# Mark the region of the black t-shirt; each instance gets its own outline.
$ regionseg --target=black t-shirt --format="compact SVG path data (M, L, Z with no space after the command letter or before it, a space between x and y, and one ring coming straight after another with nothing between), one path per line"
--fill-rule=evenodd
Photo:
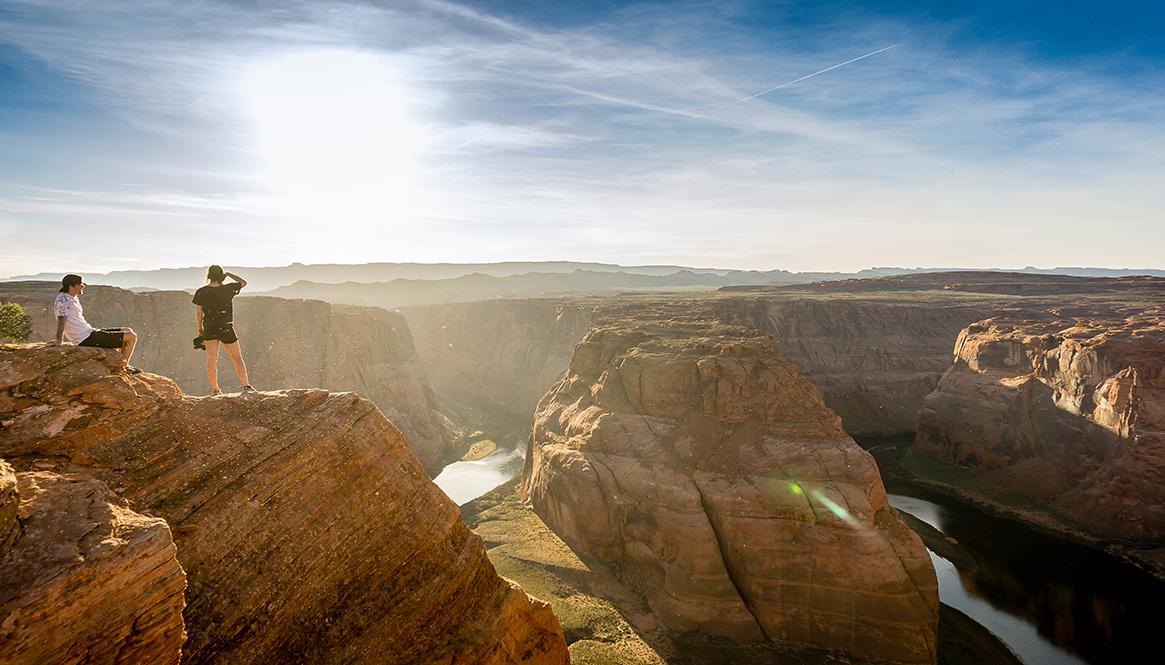
M192 301L195 305L200 305L203 309L203 327L208 328L218 325L222 325L233 321L233 311L232 300L242 287L240 283L231 283L218 286L207 285L200 288L196 291Z

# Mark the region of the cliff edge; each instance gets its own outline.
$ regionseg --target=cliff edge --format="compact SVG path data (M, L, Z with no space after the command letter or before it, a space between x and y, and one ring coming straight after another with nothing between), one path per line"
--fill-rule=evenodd
M551 609L496 573L479 539L461 521L457 507L432 484L401 434L372 403L353 394L314 389L247 394L234 397L188 397L169 379L149 374L126 376L120 354L92 348L0 345L0 453L21 483L44 474L77 478L82 474L123 506L167 527L186 577L183 663L301 662L326 663L568 663L565 640ZM4 529L20 532L8 556L19 549L31 523L20 512ZM35 628L46 634L72 630L55 614ZM34 586L23 594L53 595L53 590ZM10 613L0 617L0 626L14 622Z

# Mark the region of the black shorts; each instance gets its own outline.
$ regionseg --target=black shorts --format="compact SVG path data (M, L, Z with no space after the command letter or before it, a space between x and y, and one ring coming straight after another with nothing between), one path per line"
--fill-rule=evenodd
M121 349L124 345L124 334L121 330L115 329L98 329L90 333L78 346L94 347L112 349Z
M233 328L233 323L217 324L213 324L205 325L202 335L204 341L218 340L225 344L231 344L237 342L238 338Z

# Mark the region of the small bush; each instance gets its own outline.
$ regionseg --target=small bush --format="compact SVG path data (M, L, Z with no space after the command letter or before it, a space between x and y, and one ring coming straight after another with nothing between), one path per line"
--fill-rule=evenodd
M15 303L0 304L0 340L7 340L13 342L24 342L32 335L32 321L30 316L23 307Z

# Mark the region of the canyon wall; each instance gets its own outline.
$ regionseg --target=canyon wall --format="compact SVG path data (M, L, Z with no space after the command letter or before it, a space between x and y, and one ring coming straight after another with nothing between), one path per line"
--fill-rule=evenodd
M532 298L528 299L498 299L479 302L401 308L415 336L418 355L423 362L426 375L442 393L487 401L527 419L550 386L560 379L567 367L574 347L588 330L595 306L590 300L575 301L562 298Z
M1052 311L1040 317L997 317L966 327L955 346L956 361L926 401L916 446L925 451L982 471L984 481L996 489L1020 495L1040 509L1050 511L1061 521L1109 537L1145 539L1165 537L1165 308L1116 310L1090 315Z
M65 588L35 584L13 591L11 581L39 564L24 558L28 542L49 519L67 542L84 542L94 564L111 550L148 551L162 565L174 551L186 580L182 660L187 663L307 662L318 663L568 663L565 640L550 607L496 574L481 541L461 520L457 508L430 480L400 433L372 403L353 394L304 389L213 397L187 397L171 380L152 374L126 375L118 352L68 346L4 345L0 349L0 458L15 471L16 485L0 473L0 542L9 550L0 561L0 626L37 633L33 641L74 631L73 612L32 612L27 607L70 607L76 593L79 609L115 607L127 612L159 594L138 596L137 586L107 588L112 581L136 578L128 560ZM77 536L66 510L45 510L37 487L72 491L94 533ZM170 662L181 637L171 629L171 650L159 652L158 662ZM4 662L39 662L34 651L24 650ZM87 662L114 662L98 649L89 653ZM173 576L149 583L175 589ZM150 610L144 616L159 622L166 612ZM98 601L81 603L89 592L105 594ZM20 503L14 519L9 506L14 496ZM125 523L136 524L143 535L133 536ZM115 523L93 517L113 513ZM24 623L23 617L41 617L35 624ZM137 543L155 541L153 550Z
M714 296L673 298L669 301L709 315L729 324L759 329L773 336L786 358L821 392L826 404L838 414L850 435L884 436L916 431L923 398L933 390L951 362L951 350L962 327L991 315L991 307L917 303L913 304L757 296ZM622 298L495 300L481 302L406 308L402 309L417 340L417 351L432 382L444 393L464 392L489 400L521 415L531 414L538 400L566 369L571 353L595 317L670 302L663 297L649 296L638 299Z
M235 325L252 384L261 390L308 387L357 392L374 402L403 433L425 468L434 474L463 442L463 437L441 412L440 405L421 368L407 323L400 314L379 308L333 305L319 301L239 296L235 301ZM136 293L105 286L87 286L81 300L87 320L96 327L132 327L139 337L132 364L173 379L188 393L210 393L205 371L206 353L193 348L192 340L197 333L190 293L172 291ZM17 302L32 314L34 326L33 342L54 339L56 327L52 306L58 288L46 283L0 283L0 301ZM219 380L225 391L237 391L240 385L226 351L220 349Z
M619 559L642 570L646 598L656 616L670 628L845 651L858 657L896 663L934 663L938 612L937 579L924 546L889 504L874 460L845 434L838 417L823 404L820 394L782 356L768 334L699 318L687 310L642 312L632 320L605 318L595 323L573 354L567 375L546 394L536 411L523 478L523 493L537 512L573 549L604 560Z
M923 399L937 387L940 377L951 365L951 351L960 331L970 323L991 316L992 309L982 306L865 302L846 299L827 300L744 296L714 300L708 304L715 316L726 323L759 329L773 336L783 354L821 393L826 405L840 416L847 432L856 436L883 436L916 431Z

